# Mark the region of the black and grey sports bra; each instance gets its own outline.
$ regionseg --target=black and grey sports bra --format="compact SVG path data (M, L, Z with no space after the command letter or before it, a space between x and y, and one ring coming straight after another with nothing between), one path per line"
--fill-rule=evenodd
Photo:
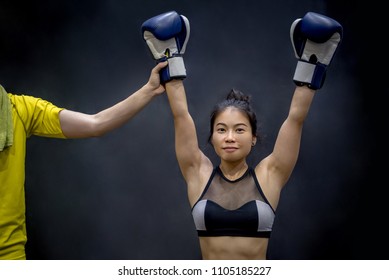
M199 199L192 208L192 214L197 231L199 236L233 236L256 237L262 237L269 238L271 233L275 216L275 212L263 193L254 171L250 166L242 177L232 181L225 177L219 167L215 167L211 176L202 194Z

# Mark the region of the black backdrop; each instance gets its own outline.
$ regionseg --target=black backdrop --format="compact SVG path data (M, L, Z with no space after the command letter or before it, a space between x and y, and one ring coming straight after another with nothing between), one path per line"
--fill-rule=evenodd
M379 10L376 6L338 1L257 1L214 1L167 0L163 1L134 0L32 1L13 0L0 2L0 82L10 92L39 96L59 106L88 113L95 113L123 99L144 84L154 63L141 36L140 27L144 20L166 11L174 10L190 18L191 34L185 57L188 76L185 82L190 110L197 124L201 146L212 157L212 149L206 144L209 115L212 105L219 100L233 87L251 95L260 120L264 141L250 161L257 161L270 151L279 128L287 113L294 86L292 77L296 62L289 38L290 24L309 10L336 18L344 27L344 40L329 69L325 85L316 96L304 128L300 158L293 174L282 194L268 253L269 259L376 259L389 258L382 228L385 215L385 183L378 184L387 168L387 149L379 145L387 140L381 130L387 128L382 101L382 88L375 88L376 79L368 83L367 74L378 76L376 68L366 66L369 62L366 27L369 10ZM165 94L156 99L125 126L98 139L64 140L31 137L27 143L26 174L26 189L28 234L27 255L29 259L200 259L200 252L183 181L174 154L173 124Z

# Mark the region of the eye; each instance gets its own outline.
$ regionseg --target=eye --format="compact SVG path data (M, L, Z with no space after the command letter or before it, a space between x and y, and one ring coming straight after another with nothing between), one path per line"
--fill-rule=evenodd
M221 127L219 127L215 130L219 133L221 133L225 132L225 129Z
M236 131L237 133L241 134L245 132L245 129L243 128L237 128Z

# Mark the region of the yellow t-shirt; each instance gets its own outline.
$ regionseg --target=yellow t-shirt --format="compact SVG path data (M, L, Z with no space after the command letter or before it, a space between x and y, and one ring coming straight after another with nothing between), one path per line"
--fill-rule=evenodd
M8 93L11 102L12 110L14 137L13 145L0 152L0 259L26 259L25 246L27 240L25 210L25 191L24 189L25 175L26 139L33 135L55 138L65 138L60 125L59 116L59 112L63 109L56 106L49 102L39 98L23 95L16 95Z

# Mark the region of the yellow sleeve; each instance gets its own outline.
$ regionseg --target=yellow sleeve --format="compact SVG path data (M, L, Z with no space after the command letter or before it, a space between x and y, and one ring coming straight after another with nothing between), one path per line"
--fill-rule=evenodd
M36 97L25 95L17 95L9 94L11 102L13 106L24 125L28 137L32 135L55 138L66 138L63 133L61 127L59 117L59 112L65 108L58 107L50 102Z

